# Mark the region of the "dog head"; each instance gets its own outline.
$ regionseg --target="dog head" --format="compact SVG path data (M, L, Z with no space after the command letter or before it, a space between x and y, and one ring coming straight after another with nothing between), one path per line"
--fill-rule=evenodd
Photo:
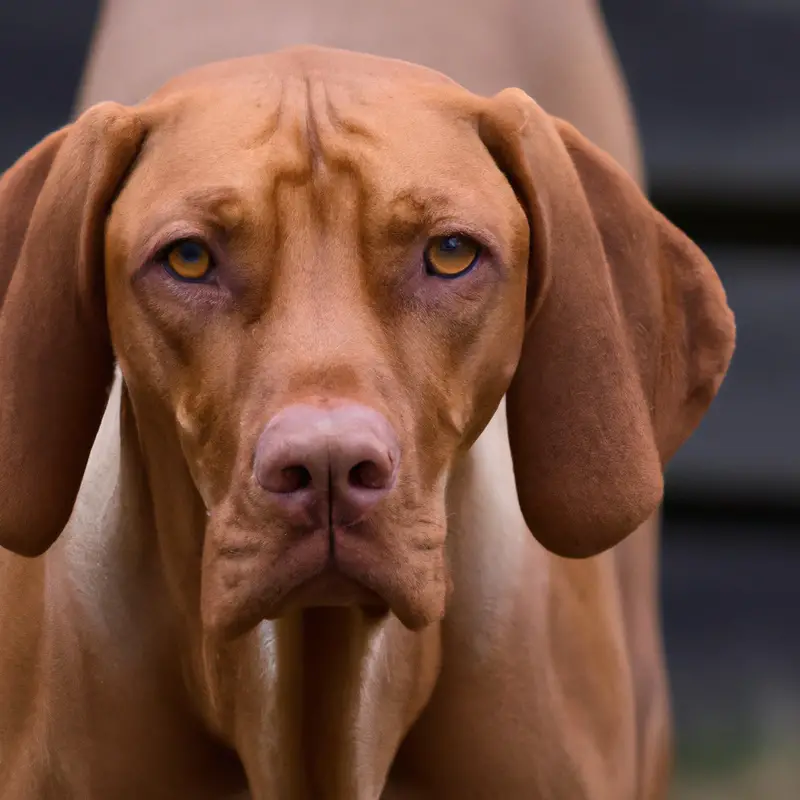
M586 557L614 545L654 512L661 498L663 465L695 427L717 391L732 352L734 326L716 273L698 248L653 209L624 171L567 124L551 117L518 89L480 98L433 72L400 62L310 47L203 67L177 79L136 108L102 103L38 145L5 174L0 185L0 445L0 544L22 553L40 554L57 536L69 518L118 360L143 448L151 490L173 517L192 518L201 559L203 619L212 627L238 632L294 606L343 603L388 606L412 629L442 617L447 589L445 493L453 464L475 441L507 393L509 432L521 509L533 534L554 553Z

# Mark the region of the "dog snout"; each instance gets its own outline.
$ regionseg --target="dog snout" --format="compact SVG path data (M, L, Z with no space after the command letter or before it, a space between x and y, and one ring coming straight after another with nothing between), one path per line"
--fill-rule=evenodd
M360 404L349 403L325 408L308 405L293 405L282 410L268 423L257 443L254 462L255 478L271 499L289 511L299 512L319 525L329 521L336 525L351 525L361 520L383 498L390 493L396 481L400 455L398 439L392 426L382 413Z

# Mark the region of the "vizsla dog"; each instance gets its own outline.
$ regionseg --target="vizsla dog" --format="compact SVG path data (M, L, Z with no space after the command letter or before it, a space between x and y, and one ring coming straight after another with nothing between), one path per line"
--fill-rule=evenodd
M638 733L664 721L640 717L653 699L633 685L616 562L610 549L650 516L662 498L662 467L701 419L721 382L733 349L733 322L717 275L700 250L650 206L632 179L611 158L515 88L489 98L472 94L438 73L400 61L316 48L295 48L269 55L218 63L187 72L135 107L103 102L37 145L0 182L0 544L11 551L0 559L0 794L3 800L231 798L341 800L447 798L609 800L661 797L664 771L647 762Z

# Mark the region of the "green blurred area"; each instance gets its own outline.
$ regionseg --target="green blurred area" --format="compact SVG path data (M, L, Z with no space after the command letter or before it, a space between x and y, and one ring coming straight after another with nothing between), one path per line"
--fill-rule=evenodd
M699 758L699 763L679 765L670 799L675 800L798 800L800 796L800 738L789 741L772 743L767 747L751 753L741 754L727 762L718 760L720 755L717 747L713 745L706 751L699 749L692 758Z
M718 717L693 728L684 727L678 734L676 770L671 800L800 800L800 697L786 696L782 701L763 702L756 715L746 719L721 721Z

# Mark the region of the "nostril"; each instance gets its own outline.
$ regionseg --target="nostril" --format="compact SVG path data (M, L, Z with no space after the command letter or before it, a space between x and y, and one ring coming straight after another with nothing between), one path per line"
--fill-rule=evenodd
M261 433L254 453L253 474L260 487L272 494L273 499L295 509L303 506L308 508L331 504L335 516L350 520L363 516L371 506L393 489L400 459L400 449L396 435L387 419L376 411L354 404L341 404L326 408L299 405L286 408L276 414Z
M271 487L273 492L282 493L290 493L299 491L308 488L312 482L312 478L311 474L307 468L301 465L296 465L281 469L280 474L280 479L277 486Z
M348 482L350 486L355 488L382 489L386 488L389 477L387 470L383 468L374 461L369 460L365 460L360 462L350 469L348 476Z

